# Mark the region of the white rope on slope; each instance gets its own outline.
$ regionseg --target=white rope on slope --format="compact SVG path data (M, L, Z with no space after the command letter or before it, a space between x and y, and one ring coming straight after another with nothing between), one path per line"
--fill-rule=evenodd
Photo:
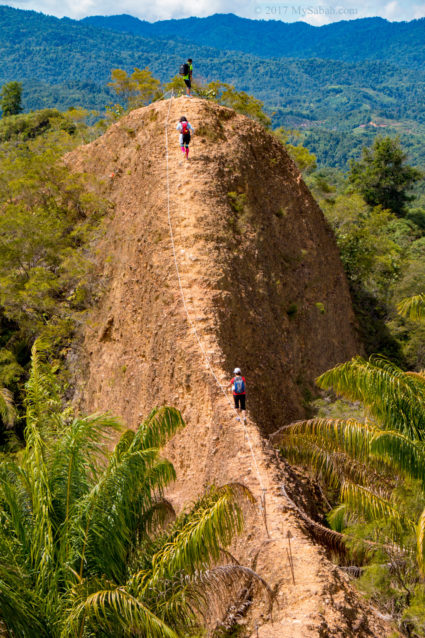
M173 92L169 101L169 105L165 125L166 168L167 211L170 235L173 255L180 293L188 322L191 327L209 370L216 382L238 419L241 418L231 401L228 394L221 384L213 369L207 353L201 341L195 324L188 309L181 279L176 253L175 242L171 216L170 207L169 159L168 131L169 117L171 108L171 104L174 97ZM266 489L263 483L260 471L258 466L251 439L245 423L242 418L245 435L247 440L260 487L262 494L260 502L260 506L264 513L265 523L267 530L267 524L265 516L265 497Z

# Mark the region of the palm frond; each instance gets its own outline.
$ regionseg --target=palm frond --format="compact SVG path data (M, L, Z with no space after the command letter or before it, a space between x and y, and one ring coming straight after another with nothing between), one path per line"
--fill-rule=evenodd
M288 427L279 437L283 444L288 436L306 435L319 446L328 450L343 452L359 460L368 458L370 450L370 444L374 436L381 430L373 425L360 422L355 419L335 419L316 418L308 420L295 422Z
M25 469L28 493L31 502L32 522L31 559L40 587L48 587L48 583L52 573L55 553L54 534L51 515L52 509L52 496L50 485L48 467L46 460L46 444L43 439L36 421L32 417L27 423L25 434L27 444L23 454L23 460L22 464Z
M26 415L27 426L33 424L37 424L38 428L44 428L47 432L49 428L56 428L56 420L62 411L62 404L59 385L56 377L54 368L47 362L47 359L50 347L48 343L38 338L32 346L31 355L31 365L29 378L25 386L26 393L25 397Z
M134 438L132 445L138 449L157 448L163 447L167 442L177 431L185 426L183 418L179 410L175 408L166 406L154 409L139 427Z
M142 527L150 534L159 530L162 530L171 524L175 522L177 515L175 510L171 502L162 496L161 498L153 502L151 508L146 513L143 520Z
M357 357L326 372L317 379L318 385L323 388L330 389L350 400L362 402L367 408L369 412L379 420L384 428L402 432L413 438L420 439L424 438L425 422L425 385L414 377L408 375L394 364L379 356L372 356L367 362L362 357Z
M425 384L425 370L420 370L422 371L416 372L410 371L406 372L406 375L409 376L413 377L417 380Z
M195 574L191 580L185 592L185 598L190 601L191 607L194 611L195 617L202 617L205 625L210 626L215 618L225 616L230 606L234 608L240 600L245 598L247 593L253 594L253 590L257 589L266 596L267 606L267 616L271 617L274 600L274 594L267 582L253 569L237 564L229 564L215 567ZM175 615L178 605L175 599L172 611L164 606L164 614ZM184 626L184 615L182 619L182 629ZM181 612L184 614L184 605Z
M37 638L50 635L45 624L40 616L41 602L38 598L32 587L32 582L28 575L10 565L0 564L0 618L11 634L23 638Z
M371 457L367 459L363 458L358 459L338 450L334 451L330 446L324 445L320 447L313 438L305 435L288 436L284 444L280 448L283 455L290 463L303 466L314 472L316 478L332 488L339 488L342 482L347 479L353 482L368 486L379 485L388 490L393 486L393 467L389 462L383 463L381 459Z
M417 557L420 573L423 578L425 575L425 508L420 517L418 522L416 531L417 545Z
M48 462L51 486L55 507L55 513L59 523L63 523L69 516L74 503L89 490L96 481L100 471L105 465L106 456L108 452L107 445L112 439L112 433L118 431L121 427L119 420L107 414L95 414L90 416L73 420L70 424L63 425L61 435L50 445Z
M241 486L228 485L221 488L212 488L206 496L197 503L195 508L191 511L190 516L182 516L178 518L174 527L169 535L169 539L154 558L152 580L153 582L166 575L170 576L182 572L192 574L199 569L203 569L219 559L221 548L229 545L234 535L240 532L243 526L243 520L240 506L238 502L241 498ZM249 491L245 490L245 498L252 498Z
M0 499L2 514L2 531L6 534L11 543L16 542L20 550L20 552L16 552L16 546L13 548L17 555L22 552L28 557L31 550L31 542L33 522L32 517L32 495L25 470L15 463L10 461L0 463Z
M345 482L341 489L341 498L351 511L355 511L367 520L374 521L384 520L388 523L391 523L398 528L404 522L413 529L415 528L414 522L409 519L404 519L395 506L389 501L383 498L378 494L367 488L347 482Z
M70 612L68 622L62 633L62 638L66 638L70 635L81 636L85 625L93 625L107 631L110 635L114 635L114 631L118 626L126 636L141 635L156 638L179 638L175 631L153 613L143 602L132 595L123 587L111 587L111 588L98 591L90 594L78 604L74 606Z
M128 452L117 462L116 456L106 469L98 482L86 496L79 500L78 507L73 516L73 536L79 539L82 544L80 551L80 575L84 564L94 573L106 575L118 583L125 579L126 561L128 554L132 549L132 539L134 531L139 528L139 523L152 504L154 499L170 481L175 479L175 472L171 463L158 457L158 450L154 449L131 451L134 446L130 446ZM114 544L110 543L110 538L114 538Z
M415 479L419 479L425 488L425 452L423 444L415 441L404 435L398 432L388 431L384 431L375 435L371 443L371 453L382 459L386 457L391 460L392 465L404 474Z
M12 393L8 389L4 388L0 388L0 415L6 427L12 427L14 424L16 416L16 410L14 406Z
M129 448L133 441L135 436L135 431L130 429L126 429L121 435L120 439L116 444L113 453L113 455L118 461L121 460L122 456L127 453Z
M207 603L211 594L215 595L220 601L225 597L226 591L235 586L239 588L244 577L258 584L266 595L269 607L268 614L270 615L272 610L274 599L274 595L272 590L267 581L260 576L254 569L238 564L231 564L218 566L200 573L191 584L191 589L196 590L198 595L205 596L205 603Z
M327 520L331 528L335 531L343 534L343 530L347 527L347 504L343 503L333 508L327 515Z
M425 294L423 293L414 296L403 299L397 306L399 314L410 319L415 320L421 320L425 319Z

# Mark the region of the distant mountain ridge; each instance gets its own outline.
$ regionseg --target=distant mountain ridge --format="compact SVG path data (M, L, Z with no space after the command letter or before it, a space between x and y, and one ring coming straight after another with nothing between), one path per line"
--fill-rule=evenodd
M167 20L150 23L126 14L111 16L92 16L84 18L82 22L97 27L152 38L170 39L201 45L207 42L210 47L228 50L230 45L232 49L262 57L319 58L341 60L352 62L368 60L383 60L402 66L421 67L425 62L425 18L406 22L391 22L379 17L336 22L320 27L312 26L304 22L287 23L277 20L252 20L239 17L233 14L217 14L204 18L194 17L176 20Z
M165 83L177 74L180 65L190 53L195 61L195 78L201 82L216 80L227 82L263 101L268 112L273 115L273 125L314 132L314 149L320 161L325 160L328 165L343 165L348 157L357 156L363 139L368 141L372 130L370 121L386 128L377 128L372 131L400 133L410 144L415 134L414 162L425 164L425 66L407 67L389 61L371 60L351 61L314 58L292 58L262 57L249 53L186 42L170 36L166 39L152 34L148 37L112 30L67 18L60 19L40 13L0 6L0 85L11 80L23 81L23 104L25 110L53 107L61 109L77 106L104 111L105 106L119 100L108 86L111 69L122 68L131 73L135 67L149 67L154 75ZM333 152L320 134L324 128L334 140L333 132L339 132L338 148ZM238 43L236 36L227 35L227 46L235 47ZM224 16L230 25L241 20L235 16ZM302 23L300 28L316 33L313 27ZM212 22L194 18L207 26ZM249 28L257 26L248 20Z

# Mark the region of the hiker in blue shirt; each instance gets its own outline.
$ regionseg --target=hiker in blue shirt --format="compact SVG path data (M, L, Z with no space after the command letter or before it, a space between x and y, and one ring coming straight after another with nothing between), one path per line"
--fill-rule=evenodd
M246 422L246 379L242 376L240 368L236 367L233 372L235 376L232 378L227 387L232 386L235 408L238 412L240 411L242 415L244 423ZM237 417L239 421L241 417Z

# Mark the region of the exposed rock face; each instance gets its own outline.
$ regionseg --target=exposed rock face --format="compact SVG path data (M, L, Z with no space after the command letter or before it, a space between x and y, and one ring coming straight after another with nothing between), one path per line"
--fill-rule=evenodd
M248 485L256 497L261 497L260 481L265 490L269 538L261 515L251 517L245 537L236 543L234 550L247 565L261 548L257 569L278 592L273 625L258 604L248 617L246 634L259 637L358 636L385 636L388 632L375 613L358 599L347 580L312 541L281 492L282 483L290 490L290 480L267 441L267 434L304 413L304 403L318 374L360 351L348 289L332 233L283 146L257 124L225 108L202 100L181 98L137 110L109 129L103 137L69 155L70 166L93 173L105 180L105 192L116 206L99 247L99 273L108 280L108 288L85 331L85 350L79 400L85 410L112 410L133 427L156 405L167 403L182 409L188 427L168 445L166 453L175 465L178 476L168 495L178 509L196 497L207 484L236 481ZM238 421L208 369L202 349L221 383L227 383L236 364L247 378L249 419L246 428ZM178 284L168 226L165 135L168 120L170 210L181 282L190 316L199 336L200 345L185 314ZM177 145L176 121L184 113L196 130L188 163ZM287 531L292 533L295 585L292 580L287 557Z

